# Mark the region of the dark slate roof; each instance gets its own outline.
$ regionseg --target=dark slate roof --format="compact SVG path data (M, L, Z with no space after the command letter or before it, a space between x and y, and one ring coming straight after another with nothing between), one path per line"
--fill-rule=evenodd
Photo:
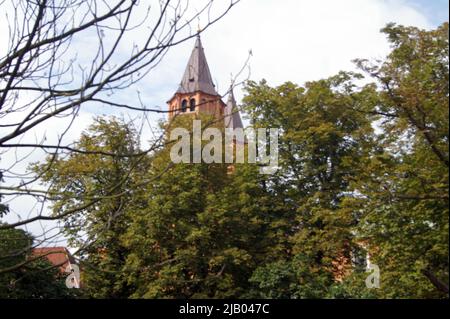
M225 128L229 128L233 129L238 128L243 128L243 124L240 115L234 95L233 90L234 89L230 88L228 100L225 109L224 113L225 119Z
M198 34L196 42L187 66L183 77L179 87L176 93L192 93L198 91L213 95L219 95L216 91L214 86L209 68L206 59L203 47L201 41L200 37Z

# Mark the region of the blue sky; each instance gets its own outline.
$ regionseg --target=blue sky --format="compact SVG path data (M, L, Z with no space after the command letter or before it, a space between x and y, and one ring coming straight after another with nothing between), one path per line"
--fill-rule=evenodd
M439 25L443 22L449 20L449 1L445 0L408 0L407 2L411 3L411 5L415 6L421 9L427 17L435 26Z

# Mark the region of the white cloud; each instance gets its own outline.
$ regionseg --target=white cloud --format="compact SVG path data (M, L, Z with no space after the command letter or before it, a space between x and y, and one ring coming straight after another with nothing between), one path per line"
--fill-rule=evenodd
M254 57L251 62L252 79L257 80L266 78L270 84L277 85L289 80L300 84L304 82L330 76L341 70L347 70L353 68L351 60L355 58L370 58L383 57L388 51L388 45L384 35L378 31L390 21L429 29L430 25L425 16L412 7L408 6L405 1L359 0L336 1L332 0L285 0L281 1L257 0L245 0L219 24L207 32L202 38L213 75L218 81L222 90L227 88L231 72L238 70L249 49L253 50Z
M250 79L258 81L264 78L272 85L278 85L290 80L301 85L305 82L331 76L342 70L355 70L354 64L350 61L356 58L383 58L389 51L389 46L385 35L379 32L389 22L429 29L433 26L425 15L405 0L346 0L342 1L330 0L242 0L227 16L202 34L202 39L211 72L220 94L225 94L230 84L231 74L236 75L241 69L250 49L254 52L250 63L251 71ZM160 65L146 78L137 85L147 106L158 106L164 108L166 102L176 90L194 44L194 40L183 43L170 51ZM244 92L239 88L234 91L239 101L242 97ZM229 4L228 0L220 0L222 5Z

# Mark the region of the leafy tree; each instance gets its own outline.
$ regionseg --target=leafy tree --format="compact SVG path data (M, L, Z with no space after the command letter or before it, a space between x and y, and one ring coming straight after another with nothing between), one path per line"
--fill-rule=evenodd
M30 262L26 262L32 259L31 248L33 244L33 237L24 231L19 229L4 229L0 231L0 252L2 257L0 260L0 269L6 269L14 266L18 264L23 264L23 266L12 271L0 273L0 298L16 298L34 299L57 298L68 298L76 296L76 293L65 286L65 275L60 274L58 268L53 267L45 258L39 258Z
M163 148L149 155L140 155L136 132L120 121L99 119L81 138L76 145L80 152L35 167L50 184L55 195L54 212L59 214L95 201L76 215L66 215L65 224L73 245L82 246L85 238L91 244L84 248L84 278L88 295L94 297L173 298L448 298L448 73L448 23L435 30L429 31L390 25L383 29L392 45L392 51L386 59L372 64L364 60L356 61L364 73L341 72L327 79L307 83L302 87L289 82L272 88L265 81L248 83L243 105L253 127L279 127L279 170L273 175L259 175L257 165L236 164L231 172L227 164L172 164L169 153L173 142L166 140ZM358 251L368 253L371 261L381 269L381 289L366 288L364 265L357 265ZM172 127L184 127L192 132L192 116L179 116L165 128L169 134ZM199 118L210 126L212 118L201 114Z
M360 233L368 239L373 251L373 258L379 265L383 273L382 290L384 297L448 297L448 237L449 233L448 188L449 92L448 41L448 22L435 30L427 31L391 24L383 29L392 45L392 51L385 61L373 64L363 60L358 61L360 66L377 84L379 88L376 112L380 115L379 124L381 131L378 142L379 151L371 157L371 161L359 179L359 188L370 200L362 204L365 212L360 225Z
M154 157L151 169L148 173L148 180L152 180L145 192L147 203L144 207L133 214L130 226L124 240L132 252L127 261L126 272L130 274L129 279L137 289L131 297L160 298L222 298L239 297L245 292L248 285L248 279L254 268L259 255L263 254L258 244L262 238L262 222L258 215L262 199L255 167L243 166L235 166L236 174L227 174L228 164L183 164L171 165L169 157L170 143L168 146ZM171 126L192 129L192 117L178 117ZM203 123L208 123L212 120L207 116L199 116Z
M373 134L367 114L352 111L353 105L369 101L372 91L368 89L357 92L353 83L361 77L357 74L341 73L329 79L309 83L303 88L289 82L273 89L263 81L259 84L251 82L247 88L248 94L244 100L246 110L255 127L275 126L281 128L280 145L280 155L281 171L276 175L271 177L270 188L284 197L284 209L290 212L284 215L289 218L283 223L291 226L282 232L290 238L285 248L286 254L279 256L280 261L264 266L256 272L252 280L263 285L274 280L280 273L290 273L291 281L289 294L272 291L265 292L263 296L282 296L292 298L301 298L324 297L328 289L334 282L335 277L344 275L345 270L338 269L336 261L343 258L348 260L350 247L355 244L351 229L358 220L352 211L342 205L354 191L349 183L363 168L364 160L370 149Z
M0 143L2 157L2 168L8 171L8 185L0 185L3 199L8 201L15 197L34 199L28 206L29 210L22 212L21 220L2 227L7 228L34 224L33 228L39 227L39 223L50 218L59 221L78 212L65 210L66 215L60 216L55 214L51 216L34 209L35 204L47 206L54 197L47 189L31 187L29 181L41 181L39 173L27 171L21 164L32 153L53 154L60 159L73 152L75 157L84 149L76 149L73 144L64 142L70 127L80 125L80 110L84 110L86 105L95 104L97 109L104 107L109 114L129 110L132 117L140 119L142 125L152 130L152 124L146 120L149 113L160 113L161 109L140 103L140 96L134 86L145 77L149 76L165 57L166 52L204 32L192 27L192 23L204 17L202 29L206 30L227 15L240 1L231 0L220 8L211 0L198 3L180 1L176 3L170 0L153 2L130 0L109 0L101 4L91 0L16 0L12 1L0 1L0 12L3 29L8 30L8 36L1 36L0 77L0 116L1 120ZM85 193L77 193L77 198L87 204L89 198L79 199ZM6 208L0 204L0 219ZM27 136L35 136L35 141L28 140ZM89 38L89 48L84 44Z
M130 215L140 203L135 200L135 194L141 192L142 172L146 165L146 157L139 154L139 146L136 133L132 128L115 118L107 119L97 118L94 123L81 137L76 146L82 152L72 153L66 158L49 158L47 163L35 166L35 170L43 173L43 179L51 185L51 192L59 195L52 208L55 214L68 214L64 220L66 232L70 244L81 248L83 274L82 274L83 288L88 296L100 298L112 298L127 297L130 289L122 272L122 268L128 255L128 249L121 244L120 236L126 232L129 225ZM75 209L76 213L71 212Z

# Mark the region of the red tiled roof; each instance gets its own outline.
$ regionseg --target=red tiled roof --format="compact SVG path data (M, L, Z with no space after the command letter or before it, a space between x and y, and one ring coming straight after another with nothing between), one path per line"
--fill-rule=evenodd
M40 248L34 248L32 252L32 256L41 256L45 255L45 257L51 264L60 268L60 271L64 272L69 263L74 263L73 258L68 250L64 247L44 247Z

